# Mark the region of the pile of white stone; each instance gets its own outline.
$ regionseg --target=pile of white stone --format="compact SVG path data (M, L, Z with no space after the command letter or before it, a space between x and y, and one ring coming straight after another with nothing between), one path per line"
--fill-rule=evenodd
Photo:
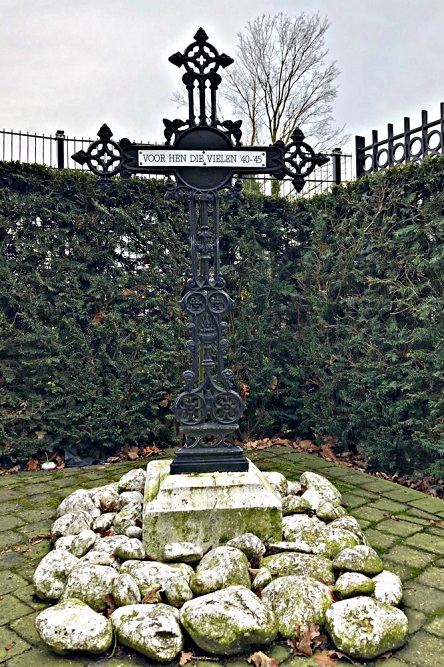
M278 636L291 639L313 622L325 628L338 649L354 657L369 659L403 645L408 629L407 618L397 606L402 598L402 583L396 575L385 570L377 553L368 545L357 521L343 510L339 491L325 478L315 473L305 472L298 483L288 481L280 473L265 473L267 479L282 502L283 515L283 541L265 544L251 532L238 536L204 554L198 545L182 542L166 544L162 560L151 560L143 547L141 525L145 472L139 469L126 473L119 482L90 490L77 489L60 504L52 531L54 550L42 559L34 574L35 593L41 599L55 604L38 614L36 628L42 640L60 655L79 650L100 653L111 647L114 632L119 642L156 661L169 662L184 648L187 635L202 649L214 654L229 655L272 642Z

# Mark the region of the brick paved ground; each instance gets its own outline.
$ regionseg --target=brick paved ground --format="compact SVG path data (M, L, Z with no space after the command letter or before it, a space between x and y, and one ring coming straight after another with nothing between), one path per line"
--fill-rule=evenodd
M351 469L330 463L309 454L301 454L284 447L275 447L269 450L249 453L249 457L263 470L274 470L284 473L288 479L297 480L303 471L312 470L324 475L340 489L348 512L358 519L372 546L380 553L387 568L399 574L404 582L403 608L409 619L410 633L407 644L388 659L356 663L373 667L444 667L444 528L438 524L444 524L444 501L423 494ZM130 468L143 464L126 464L23 474L0 478L0 610L0 664L6 667L85 667L89 665L96 667L140 667L155 664L137 655L116 655L112 658L82 654L68 657L56 656L41 643L34 628L34 617L46 606L34 597L31 583L33 571L40 560L51 548L47 539L32 545L38 535L47 534L55 517L56 507L63 498L78 487L89 488L117 480ZM319 667L312 659L291 657L289 646L277 645L266 652L286 667ZM214 662L199 660L199 667L248 667L246 661L237 657Z

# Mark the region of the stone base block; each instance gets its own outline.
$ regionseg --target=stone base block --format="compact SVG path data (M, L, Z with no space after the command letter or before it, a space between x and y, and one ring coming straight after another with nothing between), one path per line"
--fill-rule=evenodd
M151 461L147 468L143 515L143 541L147 554L156 559L162 559L165 544L173 542L193 542L205 550L210 546L215 547L242 533L251 532L265 541L278 541L282 539L282 517L281 502L257 467L251 461L247 472L222 472L170 475L171 460Z

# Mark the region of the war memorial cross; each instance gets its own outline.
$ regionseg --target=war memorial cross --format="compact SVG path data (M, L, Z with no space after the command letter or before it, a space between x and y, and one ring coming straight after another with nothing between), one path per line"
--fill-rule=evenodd
M102 125L96 142L71 157L80 164L85 164L106 183L115 175L126 178L136 174L158 174L166 176L166 197L189 201L191 245L191 275L187 282L187 291L180 303L189 320L187 328L191 336L187 344L191 357L190 368L182 374L186 385L175 401L173 410L184 438L184 444L171 464L170 474L212 472L242 472L249 468L240 446L235 445L233 437L244 409L244 402L234 388L234 373L223 364L229 344L225 336L227 325L224 317L232 307L232 300L225 290L226 285L220 271L219 232L219 201L221 196L235 197L240 195L242 188L241 176L247 174L267 174L279 179L290 177L298 193L304 187L305 179L316 167L326 163L329 158L314 151L304 140L302 130L295 129L288 144L279 141L269 146L244 147L241 143L241 121L218 121L217 116L216 94L222 79L218 71L232 64L233 60L224 53L220 54L209 42L205 31L200 28L183 54L178 52L168 59L175 65L186 68L182 80L187 90L189 115L186 121L164 119L166 143L162 145L139 144L123 139L117 143L107 125Z

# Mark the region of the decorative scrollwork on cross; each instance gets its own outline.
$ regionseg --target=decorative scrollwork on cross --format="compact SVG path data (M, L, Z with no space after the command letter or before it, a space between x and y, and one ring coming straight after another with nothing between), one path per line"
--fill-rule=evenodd
M118 143L111 140L113 133L107 125L103 124L98 133L99 140L91 144L86 151L80 150L72 156L75 161L82 165L86 163L91 171L97 175L103 177L110 177L119 173L122 159L122 150Z
M289 144L279 141L274 144L282 149L282 165L280 170L275 175L277 178L292 177L292 182L297 192L301 192L305 184L305 180L314 170L318 166L324 165L329 161L328 157L321 153L315 153L312 147L304 141L305 137L302 131L296 127L291 136L291 141Z

